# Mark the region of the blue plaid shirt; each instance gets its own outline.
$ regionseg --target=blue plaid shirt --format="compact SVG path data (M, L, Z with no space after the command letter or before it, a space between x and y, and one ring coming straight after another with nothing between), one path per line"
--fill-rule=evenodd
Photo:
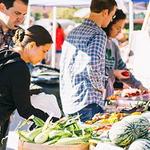
M62 54L60 64L60 92L63 108L64 114L71 114L77 112L86 106L90 104L95 103L103 107L104 103L103 95L101 91L105 86L105 49L107 38L105 32L99 27L93 21L86 19L82 24L71 31L63 45L62 50Z

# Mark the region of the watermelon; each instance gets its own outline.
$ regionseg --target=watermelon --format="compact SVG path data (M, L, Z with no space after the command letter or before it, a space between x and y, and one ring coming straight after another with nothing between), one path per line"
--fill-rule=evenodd
M148 134L148 129L150 126L149 120L142 116L127 116L121 121L114 124L113 125L109 132L109 137L112 143L113 143L119 146L124 147L128 146L129 145L134 141L139 138L141 138Z
M130 145L128 150L150 150L150 141L146 139L138 139L136 140Z

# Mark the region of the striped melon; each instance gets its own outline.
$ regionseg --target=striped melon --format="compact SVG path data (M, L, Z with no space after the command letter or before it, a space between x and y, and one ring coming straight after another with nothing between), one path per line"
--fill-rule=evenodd
M150 132L149 130L148 134L143 137L143 139L145 139L150 140Z
M130 145L128 150L150 150L150 141L146 139L138 139L135 141Z
M112 127L109 132L109 137L112 142L113 143L119 146L124 147L129 145L134 141L139 138L145 136L147 133L148 135L148 129L150 126L149 120L144 117L140 116L129 116L127 117L126 117L119 122L115 123Z

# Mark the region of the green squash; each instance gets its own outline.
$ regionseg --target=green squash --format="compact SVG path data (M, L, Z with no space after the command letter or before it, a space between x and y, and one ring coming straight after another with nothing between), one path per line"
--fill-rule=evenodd
M109 137L112 142L113 143L119 146L124 147L128 146L129 145L134 141L139 138L141 138L148 134L148 129L150 126L149 120L144 117L140 116L127 116L119 122L115 123L112 127L109 132Z

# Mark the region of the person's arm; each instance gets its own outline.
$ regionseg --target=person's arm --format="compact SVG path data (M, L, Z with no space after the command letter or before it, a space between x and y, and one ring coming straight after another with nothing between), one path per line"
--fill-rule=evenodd
M103 34L100 35L98 34L94 36L90 41L88 45L88 50L87 48L88 55L90 58L90 63L88 65L87 69L89 78L93 87L97 90L99 91L103 91L103 90L105 86L105 53L106 43L107 37Z
M30 98L30 92L29 88L30 84L30 74L28 69L25 63L23 62L18 62L11 64L11 66L10 82L12 89L12 95L15 107L17 108L19 115L20 115L25 118L27 118L31 116L32 115L34 115L40 118L45 121L48 117L48 114L40 110L35 108L31 105Z
M143 87L142 83L136 79L132 73L130 73L130 77L125 79L121 79L119 80L125 83L131 87L133 88L137 88L142 89ZM118 46L114 44L114 46L116 50L116 65L117 63L116 68L118 70L128 70L125 63L124 62L121 57L120 52Z

